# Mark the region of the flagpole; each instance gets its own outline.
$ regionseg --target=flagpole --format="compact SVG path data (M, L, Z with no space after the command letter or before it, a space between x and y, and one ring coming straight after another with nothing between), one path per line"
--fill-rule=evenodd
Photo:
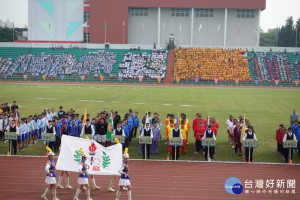
M107 29L106 24L106 19L105 22L105 43L106 41L106 27Z
M295 47L297 47L297 38L298 26L296 26L296 34Z
M123 50L124 48L124 20L123 22Z
M14 32L15 28L14 27L14 22L13 25L13 43L14 41Z

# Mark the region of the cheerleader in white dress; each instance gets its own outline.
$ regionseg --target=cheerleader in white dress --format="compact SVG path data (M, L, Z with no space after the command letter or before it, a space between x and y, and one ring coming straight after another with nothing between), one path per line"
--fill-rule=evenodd
M121 174L119 182L119 189L116 194L116 199L114 200L119 200L119 198L121 194L122 189L125 187L127 187L128 191L128 200L132 200L131 197L131 188L130 179L128 174L129 170L128 164L129 160L128 148L126 148L124 152L123 157L124 158L122 166L119 170L120 175Z
M46 148L48 152L48 160L46 163L46 165L45 170L47 174L46 176L45 183L49 185L46 189L44 193L41 197L42 199L47 200L46 196L49 190L51 190L53 195L53 200L59 200L56 196L56 181L55 166L55 162L53 161L54 157L53 156L55 155L49 147L46 147Z
M85 163L87 159L87 155L85 154L83 150L79 149L78 152L80 152L82 155L82 159L80 163L79 164L79 171L78 184L80 185L76 192L75 196L74 196L73 200L79 200L78 197L81 191L84 187L86 188L87 200L93 200L90 197L90 187L88 181L88 176L87 167L86 163Z

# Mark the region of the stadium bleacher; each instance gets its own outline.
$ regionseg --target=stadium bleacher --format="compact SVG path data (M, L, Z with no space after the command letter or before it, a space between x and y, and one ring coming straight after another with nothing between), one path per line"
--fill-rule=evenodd
M157 81L158 78L162 80L167 76L167 71L169 52L165 51L160 51L129 49L105 49L105 50L70 48L55 49L53 48L28 48L0 47L0 74L2 80L24 80L23 74L27 76L26 80L37 81L42 81L46 79L40 75L46 75L48 81L83 82L82 76L84 76L84 81L90 82L94 82L105 79L105 82L113 82L136 83L141 82L141 76L144 83L161 83ZM181 83L186 84L195 84L199 83L208 84L214 83L214 80L218 80L216 84L234 84L238 78L239 82L235 84L258 85L273 84L279 80L279 85L286 84L294 85L294 83L300 79L300 56L290 52L285 53L275 52L248 52L247 50L235 49L203 48L188 48L186 49L175 49L174 54L173 72L170 75L171 81L173 78L175 84ZM197 82L193 81L197 78Z

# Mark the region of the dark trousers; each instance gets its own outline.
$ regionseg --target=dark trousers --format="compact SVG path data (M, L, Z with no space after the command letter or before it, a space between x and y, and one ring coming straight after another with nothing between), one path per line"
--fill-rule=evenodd
M130 143L133 137L133 129L131 129L129 133L129 143Z
M147 159L150 159L150 149L151 145L150 144L144 144L143 147L143 157L145 160L145 145L146 145L146 149Z
M285 162L288 163L289 161L289 148L285 148L283 149ZM291 149L291 160L293 160L293 149Z
M60 136L56 136L55 146L55 150L53 151L58 152L61 144L61 137Z
M136 136L138 127L133 127L133 135L135 139Z
M215 147L210 147L205 147L205 159L208 160L208 148L209 148L209 156L212 160L213 159L215 150Z
M51 150L55 152L56 152L56 149L55 142L49 142L48 146L49 144L49 148L53 149Z
M181 147L177 146L176 145L176 149L175 146L172 146L172 159L175 160L175 150L176 152L176 160L178 160L179 156L179 148Z
M12 154L15 155L17 154L17 140L12 140Z
M249 148L245 148L245 152L246 162L248 162L249 158ZM252 162L253 156L253 148L250 148L250 162Z
M203 149L202 146L202 141L198 140L196 140L196 152L198 152Z
M281 153L282 155L283 153L283 147L281 143L277 142L277 151Z

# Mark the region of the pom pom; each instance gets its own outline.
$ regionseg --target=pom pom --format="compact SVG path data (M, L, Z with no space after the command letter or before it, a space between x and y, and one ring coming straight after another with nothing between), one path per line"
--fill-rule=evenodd
M124 154L127 154L128 152L128 148L125 148Z
M119 144L119 141L116 137L115 140L116 144Z
M47 145L46 149L48 152L52 152L52 151Z
M79 149L78 152L81 152L79 153L84 154L84 151L81 149Z

